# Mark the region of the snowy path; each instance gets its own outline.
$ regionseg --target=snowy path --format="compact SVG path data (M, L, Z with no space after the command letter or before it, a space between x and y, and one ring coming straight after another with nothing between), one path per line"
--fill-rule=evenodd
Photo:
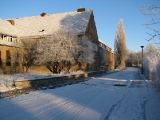
M160 120L160 92L157 91L149 81L143 79L143 76L140 75L140 71L135 68L127 68L126 70L119 72L110 74L105 76L97 77L91 79L85 82L80 83L54 89L42 90L30 93L31 94L21 95L16 97L10 98L0 99L0 120L76 120L122 120ZM116 84L124 84L127 86L113 86Z

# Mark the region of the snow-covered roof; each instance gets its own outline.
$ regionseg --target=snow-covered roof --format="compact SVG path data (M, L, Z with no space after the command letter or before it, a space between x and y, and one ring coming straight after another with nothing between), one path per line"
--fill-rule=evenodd
M100 38L99 41L100 42L104 44L104 43Z
M0 32L8 34L12 34L17 36L20 37L36 36L47 35L51 35L55 32L60 31L74 32L75 34L84 33L88 24L91 12L93 11L91 10L87 10L83 12L76 12L78 11L70 12L61 13L51 14L47 14L43 17L39 15L40 16L36 16L20 18L12 19L13 20L15 25L11 25L7 20L4 20L0 19Z
M11 25L11 23L10 22L6 20L0 19L0 33L3 34L9 35L12 36L16 36L17 35L16 28L15 26Z

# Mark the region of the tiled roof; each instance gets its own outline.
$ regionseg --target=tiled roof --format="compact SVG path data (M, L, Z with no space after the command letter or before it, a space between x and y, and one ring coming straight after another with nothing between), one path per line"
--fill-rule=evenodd
M14 26L9 23L8 21L0 19L0 32L16 35L19 37L35 36L44 35L52 35L54 32L59 31L65 31L69 32L71 31L75 33L75 34L84 33L86 29L90 16L90 15L92 11L90 10L88 10L84 12L70 12L51 14L47 14L43 17L39 15L40 16L24 17L25 18L11 19L14 20L15 24Z

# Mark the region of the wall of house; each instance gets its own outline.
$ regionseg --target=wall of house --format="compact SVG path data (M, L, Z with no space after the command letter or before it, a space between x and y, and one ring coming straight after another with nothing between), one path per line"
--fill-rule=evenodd
M100 60L99 47L98 48L99 44L99 43L97 31L95 22L93 12L92 12L89 20L88 25L86 29L85 35L88 36L92 43L94 43L97 47L97 51L95 51L95 59L94 68L95 70L99 70L100 68Z
M85 34L86 35L90 38L91 42L95 43L97 46L99 44L97 31L95 22L93 12L92 12L89 20L88 25L86 29Z
M114 68L114 56L113 52L108 50L101 47L99 47L100 57L101 64L101 68L107 68L107 70L113 70Z
M20 53L21 49L21 48L12 47L8 46L4 46L0 45L0 74L10 74L23 72L22 62L21 61L22 59L19 53Z
M100 55L101 67L107 67L108 70L113 70L114 68L114 53L113 53L111 48L104 44L103 42L99 41L99 49Z
M107 65L109 66L109 70L113 70L114 68L114 53L111 51L107 51L107 56L108 54L107 61Z

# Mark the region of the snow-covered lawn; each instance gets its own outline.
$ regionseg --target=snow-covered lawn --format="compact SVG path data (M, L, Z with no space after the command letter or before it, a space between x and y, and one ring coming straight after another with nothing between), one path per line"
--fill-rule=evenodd
M0 105L2 109L0 109L0 120L58 120L62 119L63 120L108 120L160 120L160 92L154 88L150 81L144 80L142 75L139 75L140 71L135 68L129 68L125 70L120 72L119 72L99 77L92 77L87 81L54 89L41 90L29 93L30 94L16 96L16 97L0 99ZM127 86L113 86L116 84L122 84Z

